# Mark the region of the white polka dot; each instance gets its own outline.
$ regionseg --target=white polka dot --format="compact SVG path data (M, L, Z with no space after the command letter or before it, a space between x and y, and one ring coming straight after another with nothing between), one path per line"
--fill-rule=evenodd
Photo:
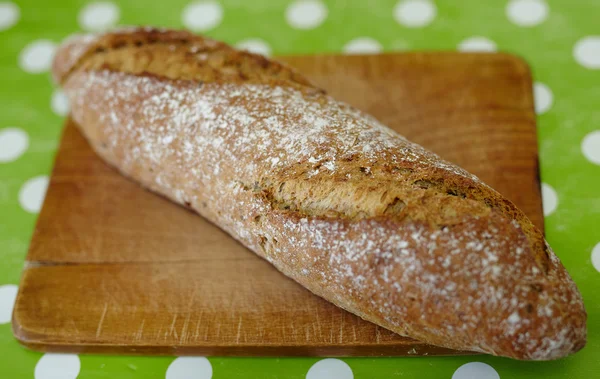
M216 27L221 23L223 16L223 7L216 1L209 0L207 1L201 1L190 3L184 8L182 16L182 21L185 26L193 31L200 32L207 31Z
M553 101L553 94L550 88L545 84L540 82L536 82L533 89L534 95L535 110L537 114L542 114L548 111L552 107Z
M436 15L437 11L435 4L429 0L401 0L396 5L393 12L395 20L402 25L411 28L422 27L426 26L432 22Z
M328 9L321 1L315 0L300 0L294 2L287 7L285 15L288 24L292 27L298 29L312 29L317 27L322 24L327 17L328 13Z
M169 366L166 373L166 379L211 379L213 372L211 363L204 357L178 357Z
M81 28L88 31L102 31L108 29L113 26L118 22L120 15L120 10L116 4L109 2L95 2L87 5L79 11L78 22Z
M458 51L469 52L493 52L497 50L495 42L485 37L475 36L466 39L461 42L458 46Z
M379 42L374 39L367 37L361 37L352 40L343 47L343 51L348 54L374 54L378 53L382 51L382 46Z
M543 182L541 186L542 188L542 194L543 210L544 216L548 216L552 214L556 210L558 203L558 197L556 191L549 185Z
M585 136L582 142L581 147L584 156L591 162L600 165L600 130L598 130L590 133Z
M236 44L236 48L243 50L247 50L248 51L256 54L260 54L266 56L271 56L271 47L264 41L260 39L247 39L242 41L241 41Z
M15 25L18 21L20 17L20 11L19 7L15 4L11 2L0 2L0 31L6 30L10 28Z
M11 127L0 130L0 163L9 162L16 160L25 152L29 144L29 139L26 132L18 128Z
M53 92L51 100L51 108L55 114L60 116L64 116L69 113L70 108L68 99L64 92L58 89Z
M319 361L314 364L309 370L306 375L306 379L353 379L354 377L353 373L350 367L344 361L337 359L332 358L328 358Z
M591 258L592 264L595 269L599 272L600 272L600 242L595 245L596 246L592 249Z
M500 379L499 375L494 368L487 364L480 362L470 362L459 367L453 374L452 379Z
M79 373L81 364L78 356L74 354L62 354L46 353L38 361L35 367L34 376L35 379L76 379Z
M578 41L575 46L573 52L575 59L579 64L587 68L592 69L600 69L600 36L588 36Z
M511 0L506 7L506 13L509 20L519 26L528 27L537 25L543 22L547 18L549 10L548 6L544 0Z
M26 46L21 52L19 56L19 66L25 71L29 73L41 73L49 70L55 52L56 46L52 41L46 40L37 40Z
M19 192L19 203L24 210L31 213L38 213L40 210L43 203L48 185L48 176L39 176L30 179L24 183Z
M18 290L18 288L16 285L9 284L5 285L0 285L0 324L5 324L11 322L12 313L14 305Z

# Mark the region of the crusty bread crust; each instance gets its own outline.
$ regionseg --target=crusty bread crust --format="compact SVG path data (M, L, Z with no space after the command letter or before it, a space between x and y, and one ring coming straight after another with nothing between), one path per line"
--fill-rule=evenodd
M366 114L333 99L289 67L254 54L236 51L227 45L186 32L143 28L69 39L60 48L53 65L54 79L62 84L72 104L72 116L96 152L109 163L144 186L198 212L311 291L361 317L400 334L448 348L477 351L520 359L546 360L563 357L584 347L586 339L586 313L579 291L540 233L517 207L474 176L403 138Z

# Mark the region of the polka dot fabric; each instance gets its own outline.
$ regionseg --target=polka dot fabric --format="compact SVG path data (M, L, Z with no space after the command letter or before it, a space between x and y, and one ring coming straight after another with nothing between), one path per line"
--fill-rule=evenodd
M493 52L497 50L496 43L485 37L475 36L466 39L461 42L458 46L458 50L464 52Z
M26 132L21 129L11 127L0 130L0 162L9 162L17 159L25 152L28 147L28 136Z
M166 379L211 379L213 373L211 364L206 357L178 357L169 366L165 374Z
M318 0L299 0L292 3L287 7L285 15L287 23L293 28L298 29L314 29L323 23L327 16L328 11L327 8L323 2Z
M329 359L324 359L317 362L311 366L306 375L306 379L326 379L330 378L345 379L353 379L354 377L353 372L350 366L346 363L340 359L328 358Z
M98 31L103 31L115 25L119 19L120 11L116 4L109 2L93 2L82 8L78 16L78 21L81 28L87 31L97 32Z
M2 2L0 5L0 31L8 29L14 25L18 20L20 16L20 11L19 7L15 4L11 2Z
M78 377L81 365L79 357L77 355L69 354L44 354L39 360L35 366L34 375L34 379L74 379Z
M245 39L235 44L236 48L265 56L271 56L271 47L264 41L260 39Z
M220 3L216 1L199 1L191 3L184 8L182 14L182 22L185 27L196 32L205 32L216 27L220 24L223 17L223 9Z
M209 378L230 379L244 377L314 379L386 378L421 379L445 378L460 379L549 379L591 377L600 370L600 215L600 30L598 26L600 2L587 0L554 1L548 0L394 0L382 2L318 0L171 0L150 5L145 0L69 1L0 0L0 156L0 378L22 379L127 378L205 379ZM537 115L543 202L547 238L579 286L588 308L588 347L564 361L539 363L521 362L487 356L400 358L265 358L92 356L69 354L42 354L23 349L12 337L10 321L28 243L45 195L53 158L60 136L62 121L69 111L68 101L50 80L49 69L57 44L69 34L79 31L99 31L115 26L145 24L190 29L264 55L325 53L364 54L395 51L444 49L472 53L506 52L517 55L531 63L533 107Z
M456 370L452 376L452 379L500 379L500 377L496 370L491 366L485 363L479 362L471 362L461 366Z

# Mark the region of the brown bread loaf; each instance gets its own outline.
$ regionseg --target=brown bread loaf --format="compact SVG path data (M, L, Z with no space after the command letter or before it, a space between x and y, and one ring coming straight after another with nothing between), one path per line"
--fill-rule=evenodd
M53 74L71 100L72 116L95 151L110 164L147 188L199 213L312 292L361 317L393 331L435 345L523 359L544 360L563 357L584 347L586 339L586 315L580 293L538 229L509 201L469 173L391 131L369 115L333 99L290 68L258 55L237 51L227 45L183 31L138 28L92 36L76 36L63 43L54 61Z

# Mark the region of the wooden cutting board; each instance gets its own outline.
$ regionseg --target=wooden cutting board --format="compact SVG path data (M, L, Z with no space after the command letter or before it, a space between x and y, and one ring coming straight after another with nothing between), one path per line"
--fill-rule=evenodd
M30 246L13 315L13 327L16 338L27 347L40 351L205 355L301 355L354 356L460 354L401 337L363 320L324 301L287 278L207 221L122 177L96 157L73 123L67 121L46 197ZM525 211L538 227L543 228L538 167L536 131L529 69L521 59L501 54L413 53L367 56L332 56L288 57L283 59L340 99L370 113L400 133L469 170L500 191Z

